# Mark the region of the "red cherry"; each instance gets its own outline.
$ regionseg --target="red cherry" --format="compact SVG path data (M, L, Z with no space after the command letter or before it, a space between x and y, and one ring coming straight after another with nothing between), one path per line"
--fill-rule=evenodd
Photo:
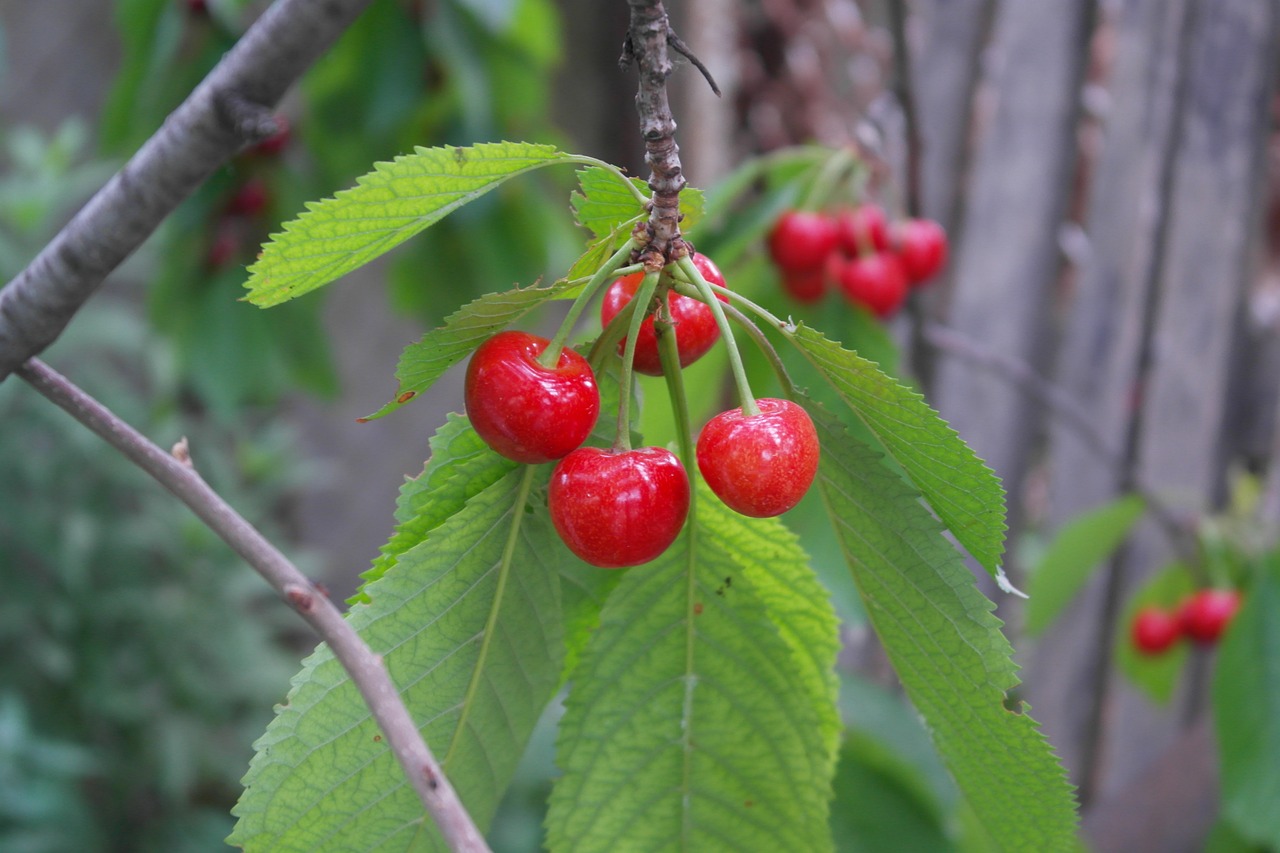
M250 217L256 216L262 213L270 202L270 191L265 182L259 178L252 178L240 186L228 201L226 210L229 214Z
M768 238L768 249L775 264L784 271L799 272L821 269L828 254L835 249L837 242L836 226L832 220L819 213L791 210L782 214L774 226Z
M702 357L719 338L719 330L711 309L705 304L695 299L677 294L669 294L669 305L675 328L680 366L685 367ZM662 376L662 371L653 319L649 317L643 321L637 340L634 359L634 370L647 375ZM607 290L601 306L601 323L606 326L634 297L643 279L643 273L635 273L614 281ZM710 259L699 253L691 256L694 264L709 283L726 287L722 273ZM625 339L618 346L619 355L624 352ZM728 301L721 295L721 301Z
M884 253L852 258L840 268L837 282L841 290L850 301L863 305L882 319L892 315L904 302L908 287L906 274L896 255Z
M948 246L945 231L937 222L925 219L910 219L894 224L892 239L895 251L901 261L910 285L920 285L939 271L946 262Z
M222 269L232 264L240 253L241 249L241 237L239 232L231 221L224 220L219 222L215 235L208 248L205 260L206 266L213 270Z
M549 487L549 509L555 529L571 551L586 562L605 569L637 565L657 558L674 542L686 519L690 500L689 477L674 454L662 448L648 447L622 452L584 446L568 455L556 465Z
M809 270L800 272L790 271L782 271L782 285L785 292L798 301L806 303L811 303L819 301L823 298L826 288L826 270L821 268L816 270Z
M836 225L839 246L848 255L852 257L884 251L889 247L889 236L886 218L883 209L873 204L864 204L842 212L837 216Z
M206 0L185 0L185 4L189 13L194 16L207 16L209 12Z
M1168 650L1179 639L1181 627L1177 616L1155 606L1146 606L1139 610L1134 619L1131 628L1131 639L1136 649L1141 653L1147 655L1158 655Z
M292 132L290 120L284 115L278 114L274 116L276 127L276 131L253 147L252 152L265 156L275 156L280 154L288 145L291 139Z
M782 514L795 506L807 492L816 474L819 461L819 440L811 419L803 408L787 400L763 398L756 400L761 413L746 417L740 408L722 412L705 425L696 443L696 456L699 469L711 490L734 511L751 517L770 517Z
M1209 644L1217 641L1233 619L1241 604L1241 596L1238 590L1216 589L1203 589L1192 594L1182 605L1178 615L1182 632L1191 639L1200 643Z
M496 452L518 462L536 464L564 457L586 440L598 418L600 402L595 378L586 360L574 350L563 349L554 368L545 367L536 360L549 344L547 339L519 331L504 331L487 340L474 353L466 371L464 394L466 410L477 433Z

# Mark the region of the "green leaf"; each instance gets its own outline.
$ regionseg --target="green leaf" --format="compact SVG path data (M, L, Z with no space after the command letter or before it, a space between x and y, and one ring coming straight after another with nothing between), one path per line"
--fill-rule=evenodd
M644 204L621 184L617 177L606 169L592 166L578 171L580 189L571 194L571 203L577 223L598 238L603 238L615 233L629 235L630 227L647 215ZM698 222L705 205L703 192L695 188L687 187L680 192L679 207L682 217L681 228L686 231ZM646 182L637 178L629 178L643 198L648 198L650 192Z
M786 332L810 362L816 366L919 490L956 539L991 573L1000 577L999 560L1004 548L1004 491L994 473L924 401L920 395L883 373L877 366L802 324Z
M570 295L581 286L581 282L560 281L548 286L535 286L496 293L489 293L470 302L446 318L444 325L427 333L421 340L407 346L402 353L395 372L400 386L395 397L376 412L360 420L365 421L377 419L398 409L425 391L451 367L464 359L484 341L548 301Z
M871 621L910 699L923 717L939 753L997 849L1049 851L1074 849L1075 814L1072 794L1064 772L1034 721L1027 714L1008 711L1004 704L1017 682L1010 646L991 611L993 606L976 588L973 577L909 485L884 463L877 452L849 434L827 411L810 407L823 447L818 480Z
M491 450L470 427L468 419L461 415L450 414L445 425L430 439L431 454L421 475L407 479L400 489L395 514L397 525L394 535L382 548L370 569L363 573L361 591L349 601L369 603L365 588L395 566L400 556L423 541L430 532L465 506L466 502L517 467L517 463L503 457Z
M1171 611L1196 587L1191 574L1185 566L1175 563L1150 578L1129 600L1120 615L1115 634L1114 660L1118 668L1132 683L1159 704L1168 704L1186 663L1188 654L1187 643L1181 640L1161 655L1141 655L1135 648L1131 639L1131 627L1138 610L1147 605L1155 605Z
M518 498L522 469L481 491L417 546L398 556L397 564L366 590L372 603L355 606L347 617L384 661L411 712L473 817L483 826L490 820L539 716L560 683L565 652L561 586L556 563L572 560L558 543L539 504L531 513ZM286 703L259 742L235 813L240 819L230 841L251 850L445 850L436 828L423 818L421 805L380 736L360 696L324 645L306 660ZM523 518L512 561L505 565L501 557L516 513Z
M501 142L465 147L416 148L414 153L376 164L373 171L357 179L356 185L326 200L308 205L308 210L271 238L258 261L250 267L247 301L266 308L310 292L373 260L467 203L478 198L511 178L559 162L574 162L578 159L549 145Z
M1029 599L1025 612L1025 631L1034 637L1047 629L1065 606L1072 600L1094 571L1124 540L1146 509L1145 501L1138 495L1128 495L1079 515L1063 526L1045 551L1031 575L1028 586Z
M815 852L831 849L827 820L836 726L831 670L836 649L834 618L825 595L806 568L804 554L776 520L749 520L735 515L700 491L693 537L688 530L660 560L627 572L607 604L573 683L561 727L558 762L564 774L554 789L547 823L550 850L790 850Z
M946 853L955 849L947 835L942 817L933 803L923 796L924 784L918 777L918 771L873 738L855 732L851 735L841 752L835 783L836 797L832 807L832 828L839 853L899 853L903 851L929 851L933 853Z
M1270 849L1280 849L1280 813L1275 806L1280 800L1280 578L1274 555L1266 572L1261 573L1245 597L1244 604L1222 640L1212 686L1215 729L1220 750L1223 814L1244 838Z

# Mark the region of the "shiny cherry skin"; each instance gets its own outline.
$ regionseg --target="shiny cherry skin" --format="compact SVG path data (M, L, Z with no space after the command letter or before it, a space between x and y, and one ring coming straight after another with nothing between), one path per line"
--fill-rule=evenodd
M882 319L889 317L900 308L905 300L908 288L907 276L898 258L894 254L882 253L849 259L838 271L837 284L846 298L867 308Z
M792 298L803 303L815 303L822 299L826 291L826 269L821 269L798 272L792 271L783 271L781 275L783 290Z
M1136 650L1145 655L1153 656L1162 654L1172 647L1180 638L1182 630L1178 616L1155 606L1147 606L1140 609L1135 616L1131 626L1131 639Z
M719 339L719 330L711 309L699 300L673 293L668 298L675 329L680 366L685 367L701 358ZM662 370L653 318L644 319L637 340L634 361L634 370L647 375L662 376ZM616 279L607 290L601 306L602 325L607 325L634 297L643 279L642 272ZM691 259L708 283L725 287L726 283L723 275L716 265L704 255L694 254ZM625 351L625 338L618 346L619 355ZM720 296L721 301L728 301Z
M838 238L835 223L823 214L804 211L790 210L783 213L776 222L768 238L768 249L773 262L784 272L801 272L821 269L827 256L836 248Z
M846 254L852 257L886 251L889 246L889 229L884 211L878 205L867 203L842 212L836 217L836 225L839 248Z
M941 225L931 220L923 219L908 219L895 224L892 230L892 244L906 274L910 285L920 285L932 278L945 264L948 253L948 245L945 232Z
M731 509L749 517L772 517L790 510L802 499L812 483L817 471L820 453L818 436L810 418L803 408L787 400L761 398L756 401L761 413L747 417L740 408L723 412L710 420L702 430L696 444L696 456L699 469L711 490Z
M1217 641L1234 618L1241 604L1241 595L1237 590L1223 589L1203 589L1192 594L1182 605L1178 614L1183 635L1199 643L1211 644Z
M514 461L535 464L561 458L583 444L597 421L600 405L599 393L593 372L584 358L572 349L563 349L554 368L543 367L537 359L550 343L547 339L521 331L501 331L481 345L473 355L466 371L464 394L466 410L474 429L493 450Z
M685 522L690 502L690 487L687 474L673 452L652 446L622 452L585 446L569 454L557 464L550 481L548 503L554 527L569 549L587 563L604 568L622 568L641 564L657 558L674 542Z

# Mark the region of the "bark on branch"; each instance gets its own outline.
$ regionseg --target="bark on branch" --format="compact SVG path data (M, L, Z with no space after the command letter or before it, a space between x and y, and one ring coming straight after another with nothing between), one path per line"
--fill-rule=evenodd
M184 198L243 146L271 131L270 111L293 82L329 47L372 0L277 0L125 166L86 205L17 277L0 290L0 381L55 340L78 309L110 273L136 249Z
M330 600L275 547L207 485L193 467L183 441L170 453L164 452L84 391L37 359L31 359L16 369L19 377L110 444L176 496L277 590L281 597L317 631L358 688L391 749L449 847L458 853L488 853L488 846L417 729L381 659L363 641Z

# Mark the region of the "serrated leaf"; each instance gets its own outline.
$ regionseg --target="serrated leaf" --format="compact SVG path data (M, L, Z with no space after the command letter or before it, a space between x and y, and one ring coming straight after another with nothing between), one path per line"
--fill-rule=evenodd
M1156 605L1172 612L1196 586L1186 566L1174 563L1148 579L1126 603L1119 617L1115 634L1114 658L1117 666L1133 685L1137 687L1156 703L1166 704L1170 701L1185 666L1188 654L1187 642L1181 640L1161 655L1145 655L1138 652L1131 641L1131 627L1138 610L1147 605Z
M910 699L923 718L941 757L998 850L1073 851L1076 813L1065 773L1032 718L1005 709L1007 694L1017 683L1011 648L992 612L993 604L980 594L960 555L944 540L940 526L920 503L918 494L869 447L854 437L822 407L810 406L822 446L819 483L869 617Z
M407 346L401 354L396 370L399 388L395 397L376 412L361 419L365 421L377 419L398 409L424 392L451 367L464 359L485 340L548 301L572 294L583 283L562 281L546 286L536 286L486 294L465 305L446 318L444 325L429 332L420 340Z
M1223 814L1243 837L1268 849L1280 849L1280 812L1274 807L1280 800L1280 618L1280 582L1274 557L1269 571L1263 571L1245 597L1244 604L1222 640L1212 687L1215 729L1220 750Z
M945 421L915 392L883 373L876 365L803 324L790 331L790 336L804 355L821 372L909 478L958 541L993 575L998 575L999 561L1004 549L1004 492L998 478Z
M614 233L628 234L632 226L648 214L644 204L621 184L617 177L604 168L594 166L578 170L579 189L570 195L576 223L588 230L598 239ZM696 188L686 187L680 191L679 209L682 216L681 228L686 231L697 223L705 206L704 193ZM650 192L646 182L638 178L628 178L641 196L647 198Z
M562 599L556 563L565 551L556 541L544 512L516 505L522 471L517 471L479 493L414 548L400 555L394 568L367 589L371 604L355 606L347 617L384 661L412 714L473 817L482 827L490 820L537 719L559 685L564 657ZM230 841L251 850L443 851L445 846L379 735L360 696L324 645L306 661L285 704L260 740L235 812L240 819ZM502 556L514 512L524 515L519 538L504 581Z
M1124 540L1146 509L1145 501L1138 495L1128 495L1079 515L1061 528L1040 559L1028 582L1029 599L1025 611L1025 630L1031 637L1042 633L1081 589L1092 573Z
M376 164L373 171L357 179L356 185L320 202L309 204L307 212L283 225L283 232L272 235L259 260L249 268L247 301L265 308L306 294L373 260L467 203L487 193L509 179L558 162L581 162L549 145L501 142L464 147L415 148L414 153Z
M558 762L564 774L553 790L547 838L550 850L788 850L819 851L831 849L827 820L835 725L830 670L834 660L834 618L828 602L807 572L803 553L774 520L746 520L700 493L693 542L687 532L659 561L628 571L607 604L571 689L561 727Z
M370 568L361 575L362 587L350 603L370 601L363 590L395 565L400 555L421 543L431 531L465 506L467 501L517 467L516 463L501 456L490 449L471 427L467 417L450 413L445 424L429 441L431 454L421 475L407 479L400 489L395 512L396 530Z

